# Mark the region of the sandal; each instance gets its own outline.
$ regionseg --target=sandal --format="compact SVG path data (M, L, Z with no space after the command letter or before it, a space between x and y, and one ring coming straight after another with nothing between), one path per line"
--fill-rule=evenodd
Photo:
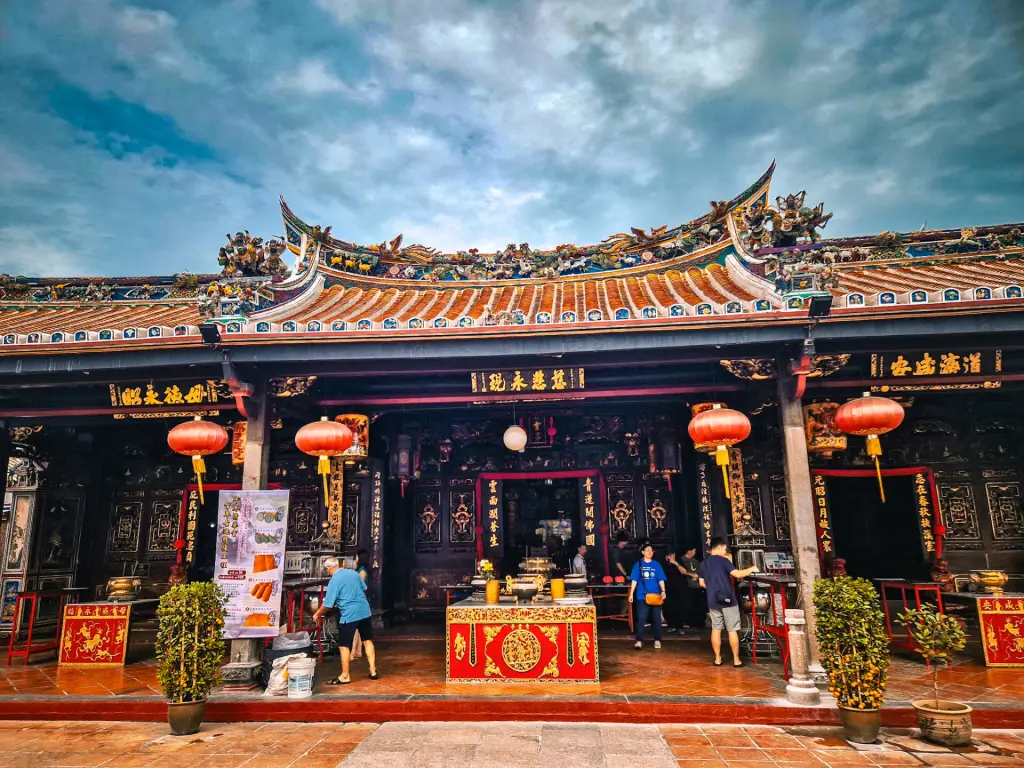
M350 684L352 680L346 681L342 681L339 677L334 679L327 682L326 685L329 686L337 686Z
M379 673L376 673L369 675L369 679L372 680L377 680L381 679Z
M713 666L719 667L723 666L723 664L722 660L716 660L718 661L713 661Z
M736 663L734 663L733 666L735 668L740 668L745 666L744 662L740 661L742 662Z

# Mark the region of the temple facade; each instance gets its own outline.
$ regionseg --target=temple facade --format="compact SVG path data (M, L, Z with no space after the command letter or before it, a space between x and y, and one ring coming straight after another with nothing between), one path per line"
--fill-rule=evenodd
M383 618L438 611L446 602L444 587L465 582L483 557L511 574L530 549L545 547L556 560L585 544L592 573L612 575L608 554L619 538L702 551L715 535L729 536L796 576L805 605L813 579L838 563L854 576L967 583L971 570L1004 570L1013 588L1024 589L1024 509L1021 455L1024 415L1017 396L1024 373L1024 224L1011 224L834 239L824 237L832 215L800 194L771 195L773 166L742 193L684 224L618 233L595 245L536 250L524 243L490 254L472 249L446 255L402 238L364 247L337 238L329 226L308 223L281 201L284 238L265 240L241 231L219 249L220 274L58 279L0 276L0 457L8 467L1 538L2 623L9 628L18 591L78 587L101 599L112 577L132 574L158 595L180 561L195 579L213 574L217 533L214 504L196 504L191 464L167 448L168 429L198 414L231 429L232 445L207 461L207 489L289 488L286 573L303 574L326 543L349 555L366 550L376 607ZM865 392L886 396L904 407L904 424L883 438L878 472L862 437L841 434L832 420L838 406ZM747 414L752 434L732 449L726 473L686 433L692 416L716 402ZM296 430L324 416L351 424L357 439L349 453L333 460L325 504L314 459L295 448ZM526 432L524 450L509 450L503 436L511 425Z

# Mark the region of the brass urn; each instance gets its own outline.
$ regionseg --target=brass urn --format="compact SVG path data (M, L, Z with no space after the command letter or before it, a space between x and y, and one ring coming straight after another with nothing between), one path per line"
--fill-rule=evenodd
M1003 594L1004 590L1003 588L1008 580L1008 576L1006 572L999 570L994 570L987 569L983 570L971 570L968 578L976 591L983 591L988 594L997 596Z
M110 601L131 601L137 599L142 582L140 578L126 576L110 578L107 585L107 599Z

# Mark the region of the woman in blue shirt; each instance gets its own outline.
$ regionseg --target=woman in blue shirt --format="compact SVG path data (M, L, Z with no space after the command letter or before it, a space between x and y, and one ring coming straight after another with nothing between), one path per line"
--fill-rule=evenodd
M634 594L638 598L637 611L637 618L634 647L638 650L642 649L646 623L649 616L652 624L655 649L661 649L662 623L662 605L666 596L665 587L666 577L661 565L653 559L654 551L651 544L645 543L641 551L642 559L633 565L629 598L631 606L634 601Z

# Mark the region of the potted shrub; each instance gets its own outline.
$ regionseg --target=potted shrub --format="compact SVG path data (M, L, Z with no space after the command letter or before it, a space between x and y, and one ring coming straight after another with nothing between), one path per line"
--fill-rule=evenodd
M224 658L225 644L223 637L225 595L217 586L209 582L194 582L173 587L161 597L158 610L159 626L156 647L159 683L168 700L168 721L173 735L186 735L196 733L203 718L207 698L211 690L219 681L219 670Z
M916 645L915 649L929 665L932 672L933 698L912 702L922 734L926 740L946 746L962 746L971 743L972 731L971 707L959 702L940 700L938 692L938 673L940 666L950 666L954 654L963 650L966 645L966 637L961 623L954 617L940 613L933 606L925 606L920 609L909 609L898 615L898 621L907 627L908 632Z
M829 689L836 700L846 737L852 742L871 743L877 739L881 724L880 713L886 687L889 659L889 649L883 614L876 591L868 580L856 578L839 577L831 579L820 579L815 583L813 600L816 614L817 635L822 663L829 677Z

